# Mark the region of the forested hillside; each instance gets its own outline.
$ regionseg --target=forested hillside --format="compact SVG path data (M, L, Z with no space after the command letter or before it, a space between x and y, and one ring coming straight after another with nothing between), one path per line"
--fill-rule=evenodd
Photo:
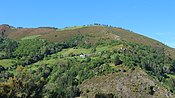
M157 41L124 29L110 26L103 26L99 25L76 27L61 29L51 27L29 28L17 28L7 25L1 25L0 30L0 97L5 98L57 98L67 98L82 97L86 98L89 97L100 98L127 97L125 98L134 97L143 97L174 98L175 90L175 49L169 47Z

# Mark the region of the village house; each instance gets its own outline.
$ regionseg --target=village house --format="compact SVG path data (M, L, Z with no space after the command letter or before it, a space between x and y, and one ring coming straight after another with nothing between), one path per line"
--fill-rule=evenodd
M82 58L86 58L87 56L87 54L81 54L80 57Z

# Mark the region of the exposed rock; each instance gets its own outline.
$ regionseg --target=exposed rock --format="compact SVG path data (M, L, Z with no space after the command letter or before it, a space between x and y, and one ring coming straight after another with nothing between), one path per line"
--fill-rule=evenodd
M174 96L166 89L162 87L152 78L147 75L142 69L138 68L137 68L133 71L134 70L130 70L126 72L122 72L110 74L106 76L103 76L95 77L89 80L84 81L80 87L80 89L83 93L81 95L82 98L86 98L88 95L88 98L95 98L96 94L100 93L103 94L114 94L114 96L116 96L120 98L173 98ZM89 90L88 91L88 92L85 91ZM103 97L106 98L108 97Z

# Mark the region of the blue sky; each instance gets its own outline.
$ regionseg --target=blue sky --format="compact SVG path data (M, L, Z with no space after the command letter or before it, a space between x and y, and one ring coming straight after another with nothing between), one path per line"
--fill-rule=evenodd
M52 26L60 28L68 26L83 25L95 23L107 24L131 30L137 33L142 34L147 36L158 40L170 46L175 48L175 0L1 0L0 11L0 24L9 24L16 27L31 27L48 26Z

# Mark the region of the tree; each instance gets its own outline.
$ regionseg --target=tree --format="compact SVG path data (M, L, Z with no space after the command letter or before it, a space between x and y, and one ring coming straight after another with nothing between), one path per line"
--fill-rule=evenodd
M116 55L114 58L114 63L115 65L119 65L123 63L122 62L119 57L119 55Z

